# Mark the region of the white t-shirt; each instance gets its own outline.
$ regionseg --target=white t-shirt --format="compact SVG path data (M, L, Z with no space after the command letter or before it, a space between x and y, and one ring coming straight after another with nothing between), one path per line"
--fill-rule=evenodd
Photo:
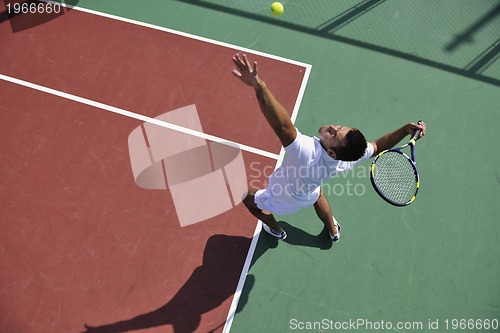
M358 160L353 162L349 162L337 160L328 155L317 137L311 137L301 134L297 129L297 136L295 140L285 148L287 155L283 163L269 178L269 185L266 192L282 205L286 206L297 207L297 210L310 206L316 202L320 194L320 186L328 179L335 176L336 174L350 170L358 163L373 156L374 148L371 143L367 143L367 147L363 156ZM282 215L283 212L276 212Z

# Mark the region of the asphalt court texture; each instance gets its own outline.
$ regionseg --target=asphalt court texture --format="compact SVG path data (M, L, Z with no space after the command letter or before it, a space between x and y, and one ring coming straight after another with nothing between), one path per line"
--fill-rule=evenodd
M305 67L264 55L274 55L312 65L295 124L305 134L314 135L320 125L333 123L359 127L370 141L410 121L425 119L429 134L417 144L416 156L422 183L416 202L403 209L388 206L370 189L366 162L352 173L330 180L324 190L343 229L342 242L331 247L312 208L279 219L290 236L284 243L260 234L231 325L226 324L240 277L257 221L240 205L212 219L181 228L168 191L143 190L134 183L126 138L144 122L0 79L2 156L0 258L0 331L5 332L73 332L101 332L293 332L295 324L331 320L338 323L361 319L376 322L422 322L422 329L399 329L403 332L432 332L427 323L438 321L443 330L447 319L500 319L500 253L497 199L500 181L495 128L499 120L500 64L497 57L500 26L499 1L285 1L285 14L277 19L270 15L268 1L79 1L77 6L234 45L229 47L74 10L37 25L12 24L3 13L0 22L0 74L151 117L195 103L205 133L279 154L280 146L258 109L253 93L231 77L231 55L242 47L259 63L263 77L291 114L296 107L306 72ZM270 171L277 162L272 159L243 151L248 179L264 183L266 175L251 166ZM370 332L370 328L358 327L355 332Z

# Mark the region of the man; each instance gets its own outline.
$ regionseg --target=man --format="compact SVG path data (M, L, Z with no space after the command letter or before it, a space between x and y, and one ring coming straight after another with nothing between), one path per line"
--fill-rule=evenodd
M256 62L251 66L246 55L241 56L237 54L232 58L237 69L233 70L233 74L245 84L254 89L262 112L268 122L281 142L287 154L287 158L282 164L269 178L269 185L266 189L250 190L243 201L250 212L263 222L263 229L269 234L280 239L285 239L287 235L274 218L273 213L283 215L292 214L303 208L313 205L318 216L328 230L332 241L337 242L340 237L341 227L332 215L329 203L321 191L321 186L325 181L338 173L352 169L357 163L376 155L381 151L392 148L407 135L412 135L417 128L422 130L420 137L425 136L426 126L423 121L418 124L410 123L368 144L363 134L357 129L344 126L320 126L317 137L313 138L303 135L296 129L284 107L278 102L264 82L259 76Z

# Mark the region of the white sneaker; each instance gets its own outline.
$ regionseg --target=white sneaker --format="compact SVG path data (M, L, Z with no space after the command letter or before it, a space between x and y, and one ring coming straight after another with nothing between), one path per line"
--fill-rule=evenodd
M341 234L341 228L340 224L336 221L334 217L332 215L332 217L334 221L334 225L336 226L337 230L337 235L333 235L329 232L332 242L338 242L340 238Z
M282 240L286 239L287 235L285 231L284 230L280 233L278 233L276 232L267 225L263 223L262 222L262 227L266 233L267 233L277 238Z

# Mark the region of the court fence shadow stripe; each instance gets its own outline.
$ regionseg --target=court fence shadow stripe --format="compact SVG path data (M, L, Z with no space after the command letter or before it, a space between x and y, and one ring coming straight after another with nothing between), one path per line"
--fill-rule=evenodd
M482 73L487 69L495 62L500 58L500 39L499 39L494 43L476 58L472 61L464 68L471 73Z
M487 13L468 28L462 33L456 36L456 38L445 47L446 51L450 52L458 48L461 44L469 42L472 38L472 35L482 28L484 26L496 18L496 16L500 15L500 3L495 8Z
M500 79L495 78L479 74L475 72L432 60L419 57L413 54L407 53L386 47L368 43L350 38L331 34L327 31L320 30L288 22L276 20L276 19L217 4L198 1L194 2L189 0L176 0L174 1L185 3L190 5L204 7L212 10L240 16L289 29L331 40L381 53L435 68L441 70L497 86L500 86Z
M332 33L346 25L352 21L367 13L375 8L387 0L367 0L362 3L355 6L337 16L326 23L319 26L317 29L319 31Z

